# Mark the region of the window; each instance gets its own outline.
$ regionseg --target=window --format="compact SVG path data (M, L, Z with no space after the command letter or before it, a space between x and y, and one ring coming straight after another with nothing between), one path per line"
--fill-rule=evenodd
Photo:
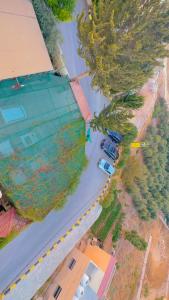
M4 155L2 156L7 157L14 153L13 149L9 140L5 140L7 141L4 141L0 143L0 155Z
M73 258L70 263L69 265L69 269L72 270L76 263L76 260Z
M26 115L25 111L24 111L23 107L19 106L18 107L14 107L3 109L1 109L1 112L4 119L7 123L18 121L24 119L25 119Z
M25 147L31 146L31 145L35 144L38 140L37 135L36 137L36 133L32 132L30 132L26 134L21 136L21 139Z
M55 299L58 299L59 296L62 290L63 289L59 286L58 286L53 296L54 296Z
M14 184L18 185L23 184L26 182L27 178L23 171L18 169L16 170L11 171L10 175L14 183Z

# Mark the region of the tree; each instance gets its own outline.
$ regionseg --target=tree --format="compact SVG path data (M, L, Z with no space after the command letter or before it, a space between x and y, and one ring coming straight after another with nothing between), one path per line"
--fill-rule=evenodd
M144 102L144 97L140 95L127 93L128 94L124 96L119 98L117 101L120 106L120 103L122 107L126 107L125 108L134 110L139 108L143 106Z
M91 120L90 125L93 129L94 130L98 130L104 132L105 132L105 128L109 128L110 130L114 130L119 132L123 134L129 132L132 126L129 122L129 121L133 116L133 115L131 111L121 106L121 103L118 103L118 101L114 102L111 102L111 104L104 108L102 112L97 116L94 113L94 118Z
M135 0L133 6L133 1L115 0L102 0L92 3L90 18L87 18L83 12L78 19L78 31L80 42L79 54L85 60L92 78L92 86L102 91L102 93L111 99L111 95L120 92L126 92L130 90L137 89L142 86L153 73L154 67L161 65L162 63L161 59L169 55L169 51L165 48L169 40L169 10L167 0L155 0L151 1Z
M45 0L48 5L51 9L55 17L61 21L70 21L72 18L72 14L74 10L76 2L76 0Z
M139 159L139 158L135 156L131 156L128 161L124 170L123 169L122 177L123 183L128 187L132 186L134 182L138 181L137 180L137 179L142 178L145 176L146 176L146 169L145 167Z

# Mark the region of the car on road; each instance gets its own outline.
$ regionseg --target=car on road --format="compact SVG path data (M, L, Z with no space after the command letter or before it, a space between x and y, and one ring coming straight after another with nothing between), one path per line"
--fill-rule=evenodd
M112 131L108 129L105 129L107 133L107 134L111 139L113 141L117 143L118 144L122 142L123 138L123 136L119 133L115 131Z
M118 148L117 144L109 139L103 139L100 145L103 150L108 156L108 157L113 159L114 161L118 159L119 155Z
M115 166L113 166L104 159L100 159L98 163L98 167L104 172L110 176L114 174L116 170L114 167Z

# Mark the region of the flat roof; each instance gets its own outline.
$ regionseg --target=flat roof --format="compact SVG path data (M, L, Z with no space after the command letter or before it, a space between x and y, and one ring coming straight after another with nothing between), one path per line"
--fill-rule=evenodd
M94 246L88 245L84 253L87 257L91 260L104 272L106 272L108 266L111 258L111 254L110 256L108 253L96 246Z
M0 80L32 74L48 71L53 69L42 35L34 10L30 0L1 0L0 3L0 71Z

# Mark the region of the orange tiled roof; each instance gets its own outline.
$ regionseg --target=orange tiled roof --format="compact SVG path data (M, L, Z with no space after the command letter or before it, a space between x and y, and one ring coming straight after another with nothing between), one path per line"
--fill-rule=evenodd
M9 234L12 229L14 223L15 217L15 210L16 209L12 208L6 212L0 214L0 237L5 237Z
M94 246L88 245L84 253L87 257L91 260L104 272L106 271L108 266L111 259L111 255L110 255L103 250L96 246Z
M79 108L81 112L82 116L83 117L85 121L90 121L92 117L87 100L80 85L78 81L74 81L70 82L70 83L73 93L78 105L79 105Z

